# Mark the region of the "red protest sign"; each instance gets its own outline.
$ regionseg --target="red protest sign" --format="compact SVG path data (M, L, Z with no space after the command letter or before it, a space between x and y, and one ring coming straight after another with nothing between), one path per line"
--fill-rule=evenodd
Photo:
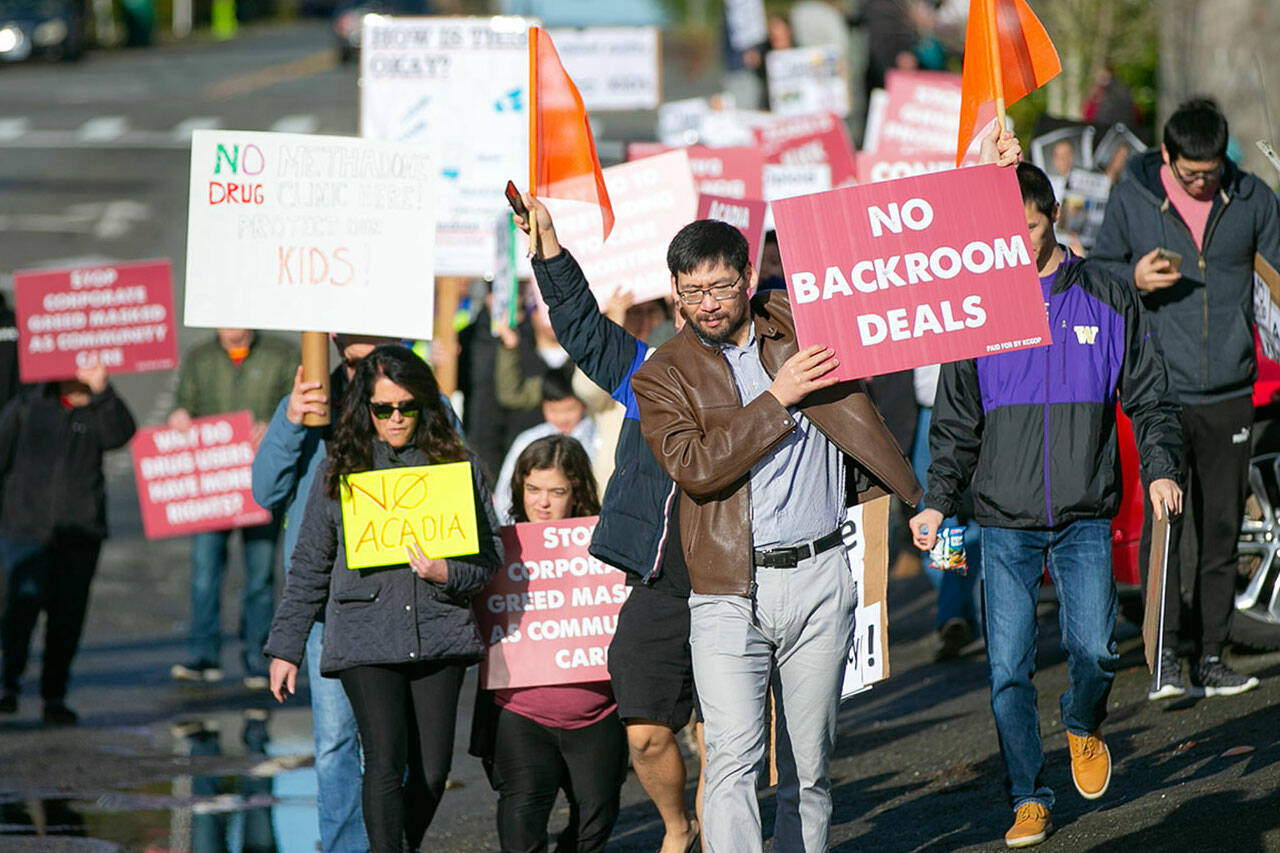
M749 257L754 267L759 267L763 243L767 205L763 200L723 198L705 194L699 196L698 219L717 219L737 227L747 240L749 248Z
M481 685L486 689L529 687L608 680L607 649L616 630L618 613L628 594L624 573L600 562L586 551L598 518L594 517L551 522L519 524L502 529L506 564L472 600L477 621L488 648L481 666Z
M255 504L251 495L251 467L255 451L251 438L252 418L250 411L194 419L190 430L180 431L161 426L138 429L130 444L145 536L149 539L177 536L265 524L271 520L271 513Z
M870 105L863 151L858 154L859 176L862 182L890 180L954 168L961 102L961 75L945 72L891 70L887 72L885 92ZM977 163L977 141L964 159L967 166Z
M841 363L835 372L841 381L1046 344L1051 340L1015 170L992 165L960 169L889 182L869 184L772 202L800 347L822 343L833 348Z
M833 187L857 183L858 173L854 150L845 124L838 115L831 113L816 114L781 117L755 127L754 133L766 163L788 165L824 163L831 167L831 179Z
M698 193L738 199L763 197L762 173L765 160L762 151L751 146L715 147L696 145L683 148L688 154L690 168ZM627 157L629 161L648 157L678 149L655 142L632 142L627 145Z
M14 273L15 309L19 334L19 369L22 382L31 383L73 378L78 368L100 362L114 374L174 369L177 358L170 261L151 261L71 269L20 271Z

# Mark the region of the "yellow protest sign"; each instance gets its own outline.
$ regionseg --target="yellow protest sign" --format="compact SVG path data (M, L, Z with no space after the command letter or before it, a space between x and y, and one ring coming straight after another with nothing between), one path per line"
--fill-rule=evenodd
M413 542L432 559L479 553L479 545L471 469L467 461L437 465L393 468L358 473L347 476L341 495L341 508L348 569L359 569L408 563L407 546Z

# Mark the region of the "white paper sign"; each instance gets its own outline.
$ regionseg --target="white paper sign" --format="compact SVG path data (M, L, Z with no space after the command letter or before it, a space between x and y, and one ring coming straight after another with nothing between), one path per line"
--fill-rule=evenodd
M677 232L696 217L698 200L686 152L682 149L613 166L602 170L616 220L607 243L601 241L602 229L599 209L593 205L551 198L542 199L552 215L559 243L569 249L582 267L598 301L602 304L617 290L633 293L637 303L670 294L670 275L666 262L666 247Z
M839 45L826 45L770 51L766 56L767 83L771 107L776 115L785 115L828 112L844 117L850 113L850 94L846 60Z
M883 601L869 601L865 582L868 532L864 527L863 516L864 505L848 508L844 530L847 557L858 595L858 604L855 614L855 625L841 690L842 699L868 689L875 683L885 678L884 643L885 618ZM883 559L887 552L885 548L874 549ZM882 537L887 535L887 529L878 533Z
M1254 302L1255 322L1264 355L1274 361L1280 361L1280 305L1277 305L1273 289L1268 280L1277 278L1274 268L1259 256L1255 256L1254 287Z
M766 13L763 0L725 0L724 9L725 21L727 26L730 45L733 50L741 52L757 46L768 40Z
M523 185L528 179L528 68L527 29L538 21L520 17L395 17L367 15L362 30L360 123L362 137L424 145L435 154L439 177L437 184L436 274L476 276L492 274L495 254L494 219L506 208L503 192L507 179Z
M657 108L661 100L660 50L659 30L655 27L598 27L583 29L554 29L548 31L565 70L579 90L586 108L591 111L651 110Z
M827 163L780 164L766 163L763 168L763 194L767 202L828 190L832 188L831 166ZM765 230L773 230L774 226L772 207L766 209Z
M432 337L434 275L431 239L434 225L434 164L430 153L420 146L377 142L345 137L197 129L192 138L184 323L188 326L346 332L421 339Z

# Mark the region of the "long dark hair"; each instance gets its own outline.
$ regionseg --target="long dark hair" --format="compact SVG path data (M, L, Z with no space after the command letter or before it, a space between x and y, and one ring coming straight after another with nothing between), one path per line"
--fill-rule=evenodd
M533 470L558 469L570 483L572 497L569 506L568 518L595 516L601 511L595 481L587 453L577 440L567 435L557 434L535 440L522 451L516 462L511 484L512 506L509 512L517 523L528 522L523 499L526 478Z
M331 499L339 499L342 482L346 475L369 470L372 466L372 452L376 435L368 405L378 379L384 377L410 393L420 409L412 443L425 454L430 464L460 461L468 458L440 395L439 387L431 370L424 361L410 350L400 345L380 345L360 361L344 394L340 414L329 449L329 463L326 475L326 492Z

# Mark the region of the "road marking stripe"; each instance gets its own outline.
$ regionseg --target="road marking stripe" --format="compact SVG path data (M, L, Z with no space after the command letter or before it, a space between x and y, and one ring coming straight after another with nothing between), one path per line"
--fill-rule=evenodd
M5 118L0 118L0 140L7 141L15 139L26 133L30 124L28 117L7 117Z
M77 138L87 141L102 142L114 140L124 135L129 127L126 118L122 116L99 116L90 119L83 123L76 131Z
M189 141L194 131L200 129L216 129L222 127L222 118L215 116L193 116L185 119L177 124L172 131L172 136L179 141Z
M314 133L319 128L319 122L316 116L308 114L295 114L282 117L271 125L270 130L274 132L308 134Z
M301 79L336 67L339 62L336 50L330 49L320 51L297 60L230 77L212 85L207 90L207 95L210 99L221 100L250 93L276 84Z

